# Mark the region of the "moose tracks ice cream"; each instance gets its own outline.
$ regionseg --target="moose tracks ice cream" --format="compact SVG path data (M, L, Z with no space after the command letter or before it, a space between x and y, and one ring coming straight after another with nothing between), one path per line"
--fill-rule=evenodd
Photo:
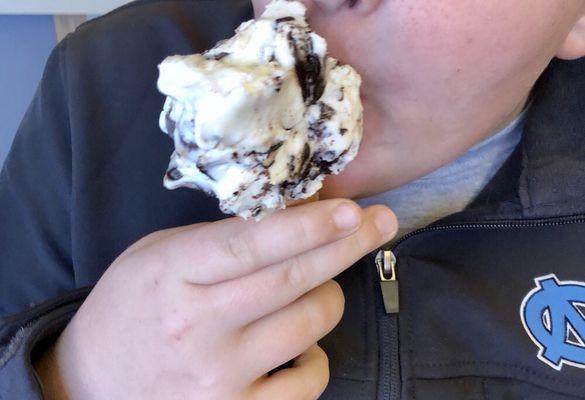
M321 188L324 177L328 174L338 174L356 155L362 135L362 107L359 94L361 78L353 68L327 56L327 45L324 39L312 31L305 18L306 7L298 1L273 0L259 19L245 22L238 27L234 37L220 42L213 48L202 54L168 57L159 67L158 89L167 97L160 119L160 128L174 140L175 148L163 184L170 189L184 186L203 190L219 199L221 210L225 213L260 219L273 210L286 207L286 201L311 197Z

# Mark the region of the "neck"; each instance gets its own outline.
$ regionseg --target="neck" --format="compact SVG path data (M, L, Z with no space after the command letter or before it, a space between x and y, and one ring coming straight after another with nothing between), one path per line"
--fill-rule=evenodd
M399 121L393 115L410 115L402 110L391 111L381 105L386 103L368 98L364 99L365 116L364 137L358 156L341 175L328 177L320 194L321 199L342 197L357 199L367 197L393 189L426 175L457 158L477 144L505 128L518 117L525 107L529 97L527 93L510 111L490 127L478 130L478 132L465 132L465 125L457 121L445 129L434 129L434 120L422 121L406 118Z

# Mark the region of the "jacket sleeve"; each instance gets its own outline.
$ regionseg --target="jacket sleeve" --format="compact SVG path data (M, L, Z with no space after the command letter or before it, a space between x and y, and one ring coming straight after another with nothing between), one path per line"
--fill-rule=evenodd
M49 58L40 85L15 137L12 147L0 174L0 399L29 399L42 397L31 363L31 357L62 330L87 294L88 290L75 290L75 280L72 267L70 224L71 168L71 147L68 106L66 94L66 72L62 67L63 50L67 41L58 45Z

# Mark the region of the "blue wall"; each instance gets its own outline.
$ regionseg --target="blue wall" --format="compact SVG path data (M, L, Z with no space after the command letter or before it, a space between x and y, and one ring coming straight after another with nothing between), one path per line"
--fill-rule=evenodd
M52 16L10 16L0 15L0 165L2 165L14 134L31 100L40 79L45 63L50 52L55 45L55 34Z

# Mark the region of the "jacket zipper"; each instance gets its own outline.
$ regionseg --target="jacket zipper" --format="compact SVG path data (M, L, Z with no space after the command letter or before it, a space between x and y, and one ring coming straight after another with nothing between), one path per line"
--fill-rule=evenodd
M585 223L585 215L518 221L509 221L465 223L430 226L413 231L400 239L388 249L381 248L377 251L374 261L380 286L382 301L378 306L380 337L380 372L378 394L378 400L399 400L401 388L400 361L399 334L398 327L399 297L398 280L397 276L398 260L396 256L397 250L404 242L413 237L427 232L464 229L510 229L532 227L545 227L558 226L579 223Z
M380 400L398 400L400 397L400 381L401 377L400 373L398 321L399 303L398 282L396 272L396 258L392 250L388 250L380 249L376 255L375 263L383 301L377 303L380 344L379 349L379 382L377 398Z
M380 249L375 258L375 263L377 267L383 302L386 314L396 314L399 310L399 303L398 282L396 274L396 258L394 254L391 250L386 250Z

